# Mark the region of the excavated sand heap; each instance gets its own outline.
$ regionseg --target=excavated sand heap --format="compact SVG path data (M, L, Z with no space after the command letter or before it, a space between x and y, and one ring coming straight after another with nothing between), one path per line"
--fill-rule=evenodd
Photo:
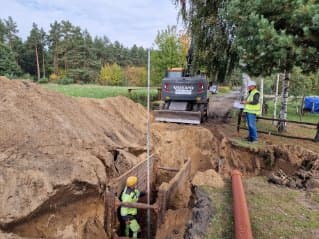
M18 225L28 221L39 215L84 198L88 205L95 205L96 212L82 212L88 217L98 217L96 224L102 224L101 207L97 197L110 177L117 177L142 159L140 155L144 154L146 120L144 107L124 97L118 97L102 100L70 98L58 93L48 91L30 81L12 81L0 76L0 228L4 231L10 231ZM87 224L87 220L75 220L76 216L68 218L78 226L68 227L62 221L60 231L44 232L43 237L54 237L77 234ZM40 236L41 233L29 232L22 227L23 236ZM56 215L51 214L46 219L50 218L48 224L53 223ZM93 201L88 200L91 196L95 197Z
M101 100L68 97L58 93L45 90L40 86L29 81L9 80L0 76L0 234L1 238L106 238L103 228L103 200L101 196L105 185L109 180L122 174L141 160L145 159L146 129L146 111L144 107L124 97L118 97ZM152 123L152 152L158 156L160 165L176 167L181 167L187 159L192 159L192 175L198 170L214 166L216 140L209 130L198 127L177 125ZM174 205L182 210L187 206L188 199L180 205ZM182 195L191 193L188 188Z

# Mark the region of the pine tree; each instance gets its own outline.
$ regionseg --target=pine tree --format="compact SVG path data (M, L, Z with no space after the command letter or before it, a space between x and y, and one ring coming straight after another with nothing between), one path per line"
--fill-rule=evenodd
M26 43L28 51L31 57L33 54L33 62L36 64L32 66L35 66L35 70L33 72L35 71L37 76L37 80L39 81L41 77L40 72L40 61L39 57L40 53L42 50L42 36L41 31L38 27L37 24L33 23L32 28L32 29Z
M4 22L6 31L6 42L9 46L12 50L13 49L14 41L18 38L16 34L18 33L17 25L13 20L11 16L9 16L7 20L5 18Z
M15 75L20 73L19 67L16 63L14 54L10 48L4 44L2 43L0 43L0 75Z
M53 60L53 70L56 75L59 73L59 58L58 58L60 50L60 45L62 36L61 29L61 24L56 21L52 24L50 24L50 29L48 37L49 48L52 56L53 57L52 62Z

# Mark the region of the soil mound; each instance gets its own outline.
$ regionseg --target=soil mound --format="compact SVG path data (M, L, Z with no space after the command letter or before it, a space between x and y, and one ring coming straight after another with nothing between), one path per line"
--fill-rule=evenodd
M144 153L146 121L146 113L144 107L124 97L117 97L103 100L71 98L45 89L29 81L12 81L0 76L0 200L0 227L3 231L14 232L18 225L31 221L37 214L44 214L71 202L84 198L97 197L110 178L120 175L140 160L139 156ZM78 235L85 231L92 230L82 228L92 228L91 223L84 220L74 220L78 216L74 214L73 218L68 217L68 222L59 223L59 233L53 233L48 236L67 235L68 230ZM47 237L46 233L32 232L26 230L16 231L20 236L31 237ZM93 218L102 211L97 209L91 213L83 211L84 217ZM77 226L70 225L71 221L77 221ZM103 222L98 222L94 224L102 226ZM55 217L53 212L51 220Z
M272 157L268 157L275 166L274 170L269 176L269 180L270 182L294 188L305 188L310 189L319 188L319 155L311 151L301 147L293 145L282 145L284 146L274 148L274 152Z
M220 188L224 187L224 182L222 178L215 170L211 169L204 172L197 172L192 181L192 184L195 186L204 186L204 185L215 188Z
M188 159L192 159L192 176L199 170L203 171L212 168L216 168L219 156L219 140L208 129L196 126L182 125L172 124L152 123L153 133L153 141L155 146L155 151L161 160L162 165L175 168L180 168Z

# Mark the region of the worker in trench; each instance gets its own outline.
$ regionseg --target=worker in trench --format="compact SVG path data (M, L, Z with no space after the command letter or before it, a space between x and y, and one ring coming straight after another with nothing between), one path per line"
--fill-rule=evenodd
M256 82L251 80L249 80L247 85L249 93L247 99L242 101L241 103L244 104L244 109L243 111L246 115L246 120L248 127L248 131L249 133L247 138L246 139L251 143L257 143L258 141L258 137L256 123L256 116L260 114L261 109L260 100L260 94L258 90L257 89Z
M132 208L121 206L120 211L121 218L125 223L125 236L129 238L130 232L132 230L133 238L137 238L138 234L141 230L141 229L136 217L137 215L137 208ZM131 176L127 178L126 185L121 195L121 201L124 202L130 203L134 203L138 202L139 198L145 194L144 192L140 192L137 188L137 183L138 179L134 176Z

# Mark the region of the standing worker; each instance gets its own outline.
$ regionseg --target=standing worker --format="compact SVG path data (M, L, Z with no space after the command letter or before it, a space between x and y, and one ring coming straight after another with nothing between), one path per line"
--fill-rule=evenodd
M120 213L121 217L125 223L125 236L129 238L130 230L131 230L133 234L133 238L137 238L138 232L140 232L140 226L138 223L136 218L137 214L137 208L131 208L121 206ZM124 202L130 203L134 203L138 202L140 196L140 192L139 191L136 187L138 179L134 176L129 176L131 177L128 177L126 182L126 186L123 191L121 197L121 201Z
M261 110L261 106L259 101L260 97L260 94L258 90L257 91L256 83L255 81L249 80L247 85L248 87L248 95L247 99L242 101L241 103L244 104L244 113L246 113L246 119L249 133L247 139L250 143L256 143L258 142L258 138L256 124L256 115L259 115Z

